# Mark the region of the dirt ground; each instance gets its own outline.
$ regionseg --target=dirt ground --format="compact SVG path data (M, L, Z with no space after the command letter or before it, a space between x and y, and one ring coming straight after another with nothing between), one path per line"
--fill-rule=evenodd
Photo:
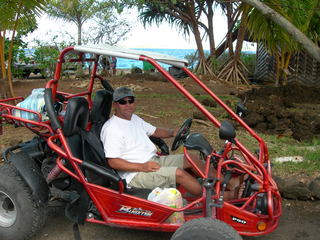
M255 88L250 91L244 93L239 96L246 104L248 112L244 119L250 127L252 127L256 130L271 134L291 136L297 140L310 141L315 137L319 137L320 133L320 88L308 87L295 84L291 84L281 87L270 87Z
M111 84L115 88L121 86L126 85L134 89L135 93L139 96L136 100L137 106L136 112L146 120L157 126L174 128L178 128L186 118L191 117L195 114L196 108L189 104L185 98L179 93L173 85L162 78L162 77L150 75L128 74L127 75L108 78ZM26 140L33 136L28 129L22 128L17 131L11 124L4 127L7 133L0 137L0 150ZM28 79L18 80L14 80L14 87L16 96L26 97L31 94L32 89L44 87L47 81L44 79L36 77L32 77ZM68 80L63 80L59 82L59 91L75 93L83 91L87 86L89 80L79 80L72 79ZM216 94L223 95L236 95L242 93L245 88L241 88L237 89L232 87L216 83L212 81L209 86ZM199 96L205 92L198 87L195 87L191 80L182 80L181 82L185 88L192 92L194 95ZM94 85L94 91L103 87L99 83ZM157 97L161 94L166 94L170 96L162 98ZM205 127L205 125L197 125L200 129ZM150 94L153 101L150 104Z
M315 240L319 240L320 202L311 202L293 201L283 200L283 213L278 228L272 233L264 236L254 237L243 237L244 240ZM85 225L80 227L81 236L83 240L154 240L169 240L172 234L171 233L137 230L118 228L95 224L87 223ZM70 221L66 219L62 210L59 210L52 213L43 229L34 237L30 240L69 240L73 239L72 225Z
M315 136L320 134L320 124L319 113L320 93L319 89L310 89L295 87L285 88L277 90L271 87L262 90L259 86L247 93L248 88L244 87L236 88L213 81L206 81L212 91L218 95L238 96L245 101L248 109L248 114L245 119L248 124L259 131L275 134L288 135L300 140L310 139ZM194 117L195 108L190 107L177 91L173 85L156 76L147 77L142 75L132 74L110 78L110 83L115 87L127 84L133 88L139 97L137 101L137 113L146 120L158 126L178 128L186 117ZM318 226L320 219L320 201L309 202L287 201L283 201L283 215L281 219L279 229L267 236L251 238L247 237L245 239L273 240L277 239L292 240L299 239L314 240L318 239ZM128 239L132 240L139 239L169 239L172 234L114 228L92 224L86 224L81 230L83 239ZM72 229L71 224L63 215L63 210L52 212L45 226L33 240L63 240L72 239ZM26 140L33 136L27 129L14 127L5 125L4 134L0 138L0 150ZM46 80L35 78L14 81L17 96L28 96L33 88L45 87ZM88 81L70 81L62 80L60 86L60 91L75 92L82 90ZM184 87L191 91L196 96L202 95L203 91L193 85L189 79L180 81ZM194 128L201 132L206 130L206 125L195 123ZM170 94L159 100L159 95L163 93ZM150 98L150 94L155 96L154 99ZM174 112L167 110L175 108ZM97 88L102 87L97 84Z

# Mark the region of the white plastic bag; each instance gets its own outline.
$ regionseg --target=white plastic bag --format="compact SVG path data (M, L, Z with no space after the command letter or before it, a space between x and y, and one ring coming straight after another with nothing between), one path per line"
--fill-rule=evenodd
M174 208L181 208L183 205L182 197L180 192L177 189L173 188L164 188L164 189L157 187L148 195L148 200L151 201L159 203ZM175 212L168 218L166 222L171 223L176 223L181 224L185 222L183 212Z
M31 95L30 95L21 102L17 104L17 107L25 108L26 109L41 113L42 121L44 121L48 120L48 117L45 111L44 89L45 88L35 88L37 89L33 89ZM34 114L29 112L14 109L13 111L13 115L19 117L30 120L39 121L38 117Z

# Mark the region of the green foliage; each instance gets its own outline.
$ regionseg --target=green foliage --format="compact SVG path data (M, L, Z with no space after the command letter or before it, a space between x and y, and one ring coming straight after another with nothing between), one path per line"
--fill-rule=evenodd
M107 10L110 5L109 1L86 0L72 0L66 1L52 0L48 8L48 14L53 17L77 24L82 24L99 12Z
M139 18L145 26L150 25L154 23L158 26L164 22L168 22L170 25L175 26L185 35L183 36L189 36L191 31L191 16L187 17L188 7L189 2L167 0L165 1L140 1L139 13ZM195 8L194 16L200 15L199 8Z
M268 149L269 153L269 157L274 165L273 169L274 171L291 173L298 172L304 172L310 174L320 171L320 139L316 139L312 142L300 142L290 137L279 137L276 135L271 135L259 133L259 136L266 142ZM237 129L237 138L247 147L252 151L259 148L258 147L257 141L253 138L246 132L241 129ZM272 160L278 157L284 157L287 156L302 156L304 159L304 161L299 163L288 162L282 163L277 163Z
M131 69L131 73L134 74L138 74L136 73L141 74L143 72L141 68L134 66L136 67L132 67Z
M44 8L44 6L49 0L19 0L21 1L15 0L0 0L0 10L1 14L0 23L0 31L7 30L12 30L16 22L17 18L19 19L18 29L27 25L32 26L35 20L35 16L39 16L41 12Z
M103 44L108 44L112 46L117 44L120 40L124 40L131 29L131 27L128 22L115 14L108 14L104 12L103 13L99 13L95 16L93 25L88 33L84 33L84 41L90 42L94 42L96 44L102 43Z
M254 54L249 54L242 52L240 56L241 59L247 68L249 72L249 74L253 74L255 70L256 62L256 55ZM224 52L219 58L215 59L212 60L213 63L212 70L217 71L223 66L230 57L228 52Z
M41 70L42 75L46 77L52 77L55 69L57 60L59 56L61 50L68 46L76 44L73 42L57 42L58 35L54 35L49 41L45 42L41 42L37 40L36 43L37 46L34 53L34 57L35 61L39 66ZM70 65L74 65L74 63L67 63L63 66L70 69Z
M184 58L188 61L188 65L194 70L196 67L199 61L199 56L198 51L194 51L193 53L190 53L184 56ZM208 58L210 53L207 51L203 52L205 53L205 57L206 59ZM214 70L217 68L213 67ZM213 62L215 62L214 60Z
M292 147L293 151L284 156L302 156L304 160L303 162L293 163L295 162L275 163L275 168L279 171L289 173L299 172L303 172L311 175L316 172L320 172L320 149L318 145L318 148L313 149L309 147L304 148L299 146L297 147Z
M123 5L121 8L118 1L83 0L77 0L63 1L53 0L48 7L48 14L54 18L61 19L65 21L74 23L78 29L77 44L92 42L96 44L101 43L106 43L110 45L114 45L122 39L124 39L131 28L127 22L116 15L114 9L115 9L119 12L123 12ZM83 25L89 21L93 22L89 32L83 32Z
M45 77L47 77L52 76L54 71L57 59L59 55L59 49L53 46L39 46L35 51L35 60L39 65L40 70L41 68L41 74Z
M320 21L319 14L319 0L307 0L303 1L297 0L266 0L264 3L275 10L284 17L294 24L299 29L310 37L315 41L319 41L319 32L320 34L319 25ZM297 51L300 47L286 31L272 21L261 14L259 10L253 9L250 13L248 25L251 36L257 41L263 43L270 53L277 52L279 48L288 52Z
M18 30L13 42L12 53L11 70L13 75L16 76L22 76L23 72L20 70L15 68L14 65L16 63L22 63L29 64L31 60L29 55L27 55L25 51L23 50L27 48L27 44L23 39L26 35L32 32L36 29L37 26L35 16L30 16L27 18L23 18L19 20L20 24L18 28ZM4 42L4 55L5 59L8 59L9 55L9 49L11 41L7 37Z
M199 58L196 50L195 52L185 55L184 58L188 61L188 65L193 69L194 69L196 65L199 60L198 60Z
M241 53L241 56L240 57L242 61L245 65L247 68L249 72L249 74L253 75L255 70L256 62L256 56L255 54L251 54Z

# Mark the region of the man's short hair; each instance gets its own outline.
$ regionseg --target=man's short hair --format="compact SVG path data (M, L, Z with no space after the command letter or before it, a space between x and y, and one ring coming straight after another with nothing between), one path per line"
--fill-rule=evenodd
M116 88L113 94L113 101L116 102L126 97L134 97L134 94L132 89L128 87L124 86L122 87L120 87Z

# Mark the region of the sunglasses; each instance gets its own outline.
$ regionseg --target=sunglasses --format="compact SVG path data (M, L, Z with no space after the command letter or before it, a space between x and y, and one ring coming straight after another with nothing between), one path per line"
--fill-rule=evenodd
M135 100L134 98L130 98L129 100L120 99L120 100L116 102L119 103L121 105L132 104L136 101Z

